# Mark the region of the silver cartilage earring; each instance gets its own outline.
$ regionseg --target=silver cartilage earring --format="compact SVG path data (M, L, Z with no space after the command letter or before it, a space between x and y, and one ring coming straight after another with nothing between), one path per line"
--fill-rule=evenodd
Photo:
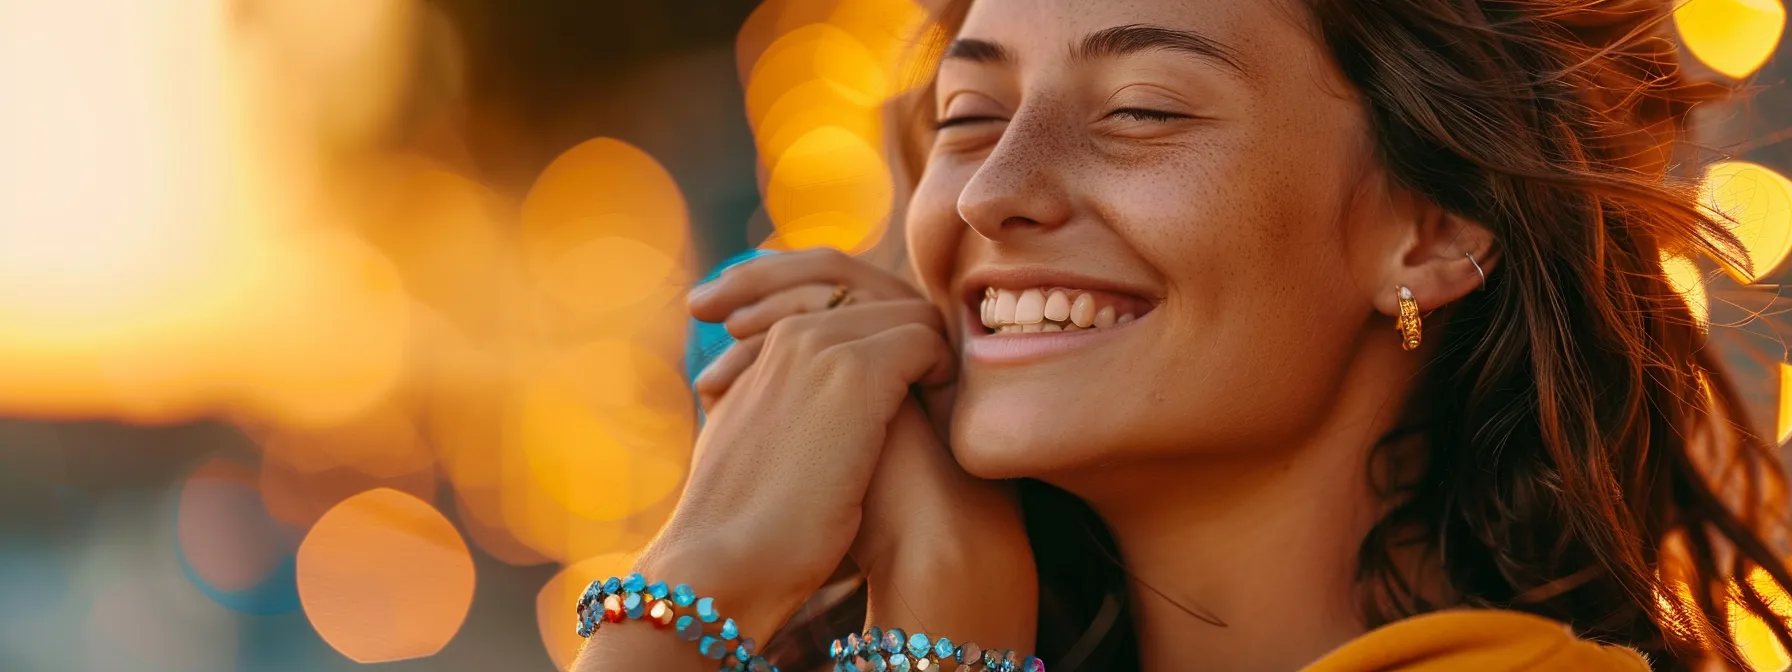
M1472 253L1465 252L1465 255L1474 267L1480 277L1481 283L1481 288L1485 289L1486 281L1486 277L1483 270L1472 255Z

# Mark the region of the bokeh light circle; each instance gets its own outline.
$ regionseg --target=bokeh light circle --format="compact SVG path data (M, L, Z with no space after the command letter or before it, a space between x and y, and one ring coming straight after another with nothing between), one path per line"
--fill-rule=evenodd
M817 23L800 27L781 36L769 46L754 65L746 89L746 106L749 122L756 130L774 102L804 82L819 81L833 88L849 101L864 107L880 106L891 93L891 84L883 68L871 52L849 33L829 24Z
M1744 78L1759 68L1773 54L1785 28L1786 10L1780 0L1688 0L1675 9L1673 17L1683 43L1696 58L1718 72L1733 78Z
M390 260L354 234L321 228L292 236L284 249L272 253L266 286L241 309L257 319L239 344L247 356L240 376L248 381L251 400L264 416L293 427L316 427L336 425L358 415L385 398L402 374L409 341L410 300L397 269Z
M779 37L801 26L826 22L831 13L835 11L839 0L765 0L758 5L742 24L735 41L736 68L740 84L746 86L753 70L764 53Z
M1777 672L1785 670L1792 664L1792 657L1773 634L1767 622L1747 611L1738 603L1735 607L1737 612L1733 619L1734 633L1745 663L1756 672ZM1782 620L1792 624L1792 600L1775 586L1770 576L1758 567L1751 570L1746 580L1763 598L1770 610Z
M833 233L815 236L819 243L849 251L861 251L876 242L873 234L884 228L894 200L892 177L881 154L858 135L840 127L826 126L813 130L791 145L771 171L767 185L765 206L779 235L824 227ZM833 213L820 218L810 219L825 213Z
M1726 161L1713 164L1707 169L1701 188L1702 206L1719 216L1719 222L1731 230L1743 244L1753 267L1752 274L1736 268L1725 269L1740 282L1753 283L1773 272L1792 251L1792 181L1767 167L1743 161Z
M399 491L383 488L366 491L338 504L318 520L299 547L297 561L297 587L306 616L321 637L338 652L362 664L432 656L448 643L460 628L471 605L475 581L473 563L467 547L450 522L426 502Z
M535 270L548 268L557 257L581 244L607 235L633 239L672 258L681 258L688 242L686 205L674 178L649 154L627 143L609 138L598 138L584 142L562 154L540 174L521 207L521 228L526 262Z
M576 516L604 522L619 521L673 495L683 478L694 430L694 413L684 380L672 364L625 341L598 341L570 350L549 360L517 394L506 437L507 449L524 454L537 485ZM602 487L592 487L594 475L607 474Z
M299 606L295 578L296 532L275 522L263 503L255 470L243 463L217 458L199 467L183 482L176 507L176 546L183 571L202 592L227 608L251 614L272 614L292 611Z
M827 22L854 36L883 68L890 85L889 96L925 83L933 64L926 61L928 44L924 33L932 26L926 8L912 0L848 0L837 3Z
M624 309L657 297L661 299L657 306L664 306L677 287L668 287L683 281L680 263L657 249L635 239L613 236L602 236L572 246L551 260L542 271L542 289L566 309L587 314Z
M876 146L882 143L883 123L882 114L878 108L862 106L841 95L838 89L819 81L809 81L798 85L786 92L768 109L755 132L762 165L774 166L791 146L817 127L830 126L845 130L863 139L867 145Z

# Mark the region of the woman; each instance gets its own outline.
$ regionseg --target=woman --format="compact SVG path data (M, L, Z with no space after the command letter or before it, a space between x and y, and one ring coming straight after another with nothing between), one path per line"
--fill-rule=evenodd
M1742 428L1741 409L1687 307L1662 277L1662 256L1704 254L1742 264L1734 238L1694 209L1691 190L1665 173L1689 109L1708 94L1679 73L1663 0L1250 0L977 0L942 12L947 45L908 152L921 170L906 219L914 285L836 253L804 252L753 260L692 292L693 315L725 324L741 342L704 372L697 387L710 414L678 512L639 562L643 575L694 586L759 642L785 627L767 654L790 670L825 666L824 641L859 626L853 600L828 612L811 599L847 558L865 579L865 622L1037 654L1056 670L1678 669L1739 661L1728 623L1743 611L1772 616L1758 583L1740 581L1758 568L1784 591L1781 479L1769 445ZM613 627L592 638L579 670L713 670L687 643L645 627Z

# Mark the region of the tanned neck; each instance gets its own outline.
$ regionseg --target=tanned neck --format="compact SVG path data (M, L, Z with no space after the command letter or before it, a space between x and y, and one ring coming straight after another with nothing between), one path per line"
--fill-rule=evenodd
M1131 594L1144 671L1153 672L1197 669L1214 672L1298 670L1365 631L1355 573L1362 541L1386 507L1372 488L1367 469L1376 444L1397 422L1411 370L1397 371L1404 362L1363 362L1348 374L1332 416L1316 424L1310 440L1294 448L1230 451L1226 457L1201 456L1142 464L1104 466L1062 485L1091 504L1111 528L1132 577Z

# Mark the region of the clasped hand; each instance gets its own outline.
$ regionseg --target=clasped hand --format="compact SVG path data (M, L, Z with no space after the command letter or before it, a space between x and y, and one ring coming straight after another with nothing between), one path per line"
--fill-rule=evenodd
M914 628L1010 648L1031 648L1037 605L1036 576L1014 493L1006 484L974 478L958 467L912 389L925 390L935 413L946 413L956 366L941 313L904 280L834 250L811 250L757 258L734 267L691 293L690 310L700 320L723 323L738 341L697 378L696 389L708 419L697 441L690 478L672 519L641 558L646 574L706 587L730 605L744 631L766 640L850 555L870 581L870 620L884 627ZM846 288L853 301L839 305L838 288Z

